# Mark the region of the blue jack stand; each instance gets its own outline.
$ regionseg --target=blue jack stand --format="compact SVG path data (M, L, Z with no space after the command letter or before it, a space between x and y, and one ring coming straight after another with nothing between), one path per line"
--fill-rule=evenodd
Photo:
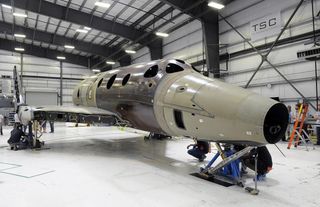
M244 187L241 178L240 162L240 158L254 148L249 146L240 151L235 151L229 148L229 147L224 150L221 149L219 144L218 146L218 151L213 158L205 167L200 169L200 173L195 173L191 175L193 175L219 184L228 187L228 186L237 185ZM212 168L213 163L217 160L220 155L224 159Z

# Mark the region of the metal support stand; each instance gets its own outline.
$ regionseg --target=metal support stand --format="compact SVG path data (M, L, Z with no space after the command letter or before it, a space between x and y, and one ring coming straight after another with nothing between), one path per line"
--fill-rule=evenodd
M254 148L250 146L249 146L244 149L235 153L231 148L225 149L223 152L221 148L213 158L205 167L200 169L200 173L196 173L192 175L220 184L224 186L238 185L242 187L244 187L241 179L240 168L240 162L239 158L240 158L249 152ZM213 163L217 160L220 155L224 159L216 165L217 166L212 167Z
M28 143L32 144L31 147L34 147L36 143L34 142L36 142L34 138L33 140L33 132L32 127L33 123L30 121L28 124Z
M254 195L258 195L259 193L259 191L257 187L258 177L257 169L258 161L258 153L256 153L255 158L255 175L254 182L255 186L254 188L248 187L247 187L244 189L250 193L250 194ZM258 149L256 148L255 148L256 150Z
M235 153L232 155L226 158L215 166L213 167L208 167L207 170L202 171L202 173L214 174L215 173L220 169L233 161L234 161L240 158L252 150L255 147L249 146L244 149Z

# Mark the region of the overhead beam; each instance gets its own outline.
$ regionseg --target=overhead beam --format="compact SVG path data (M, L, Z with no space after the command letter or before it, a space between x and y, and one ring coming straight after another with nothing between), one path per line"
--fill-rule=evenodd
M69 8L56 4L47 1L39 0L21 0L17 1L14 1L14 7L33 12L54 18L64 20L73 23L90 27L100 31L102 31L116 35L120 36L129 40L134 41L143 35L145 31L137 29L132 26L129 26L122 24L103 18L70 8ZM148 38L140 39L137 43L143 44L149 41L149 38L153 38L148 36ZM11 5L11 0L3 0L2 3L6 4ZM67 11L69 15L65 15Z
M60 46L64 46L65 44L74 45L77 50L97 55L104 57L106 57L118 50L117 48L109 48L74 39L51 33L45 32L46 31L33 30L33 29L17 25L14 25L14 30L16 31L12 31L13 26L12 24L0 21L0 33L2 32L7 34L14 35L15 32L25 34L28 39L32 39L33 37L33 40L49 44L59 45Z
M216 14L217 15L212 15L212 18L210 22L204 21L202 21L202 25L204 36L204 40L205 46L204 44L206 54L207 66L207 70L209 74L213 74L214 79L215 78L220 78L220 71L219 50L219 32L218 15Z
M23 43L15 43L14 41L5 39L0 39L0 49L11 51L14 51L14 47L17 46L23 47L26 50L22 53L38 57L46 58L58 61L56 56L61 56L61 52L49 49L41 48L41 47ZM92 62L89 64L95 64L95 61L91 60L89 58L83 56L71 54L67 54L65 53L62 55L66 57L66 58L65 62L86 67L88 67L88 59Z

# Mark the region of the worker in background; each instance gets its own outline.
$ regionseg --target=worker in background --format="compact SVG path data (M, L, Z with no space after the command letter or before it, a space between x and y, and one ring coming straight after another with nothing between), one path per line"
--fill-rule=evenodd
M315 120L316 118L316 123L317 125L315 126L317 139L317 143L315 144L320 145L320 104L318 104L316 113L314 115Z
M195 157L201 162L206 158L206 154L210 152L210 143L206 141L201 141L195 140L196 143L194 144L189 144L191 145L187 146L188 152L190 155ZM188 149L191 147L192 147L192 149Z
M255 156L258 155L257 166L257 180L263 180L266 176L266 174L270 172L272 169L273 164L271 155L268 150L266 146L262 146L252 150L251 149L250 153L242 158L243 162L244 165L252 170L255 170Z
M271 154L266 146L261 146L263 147L257 147L257 149L254 149L250 151L248 155L246 155L242 158L243 162L244 165L252 170L256 169L255 168L255 156L258 155L257 176L257 180L263 180L266 176L272 169L272 164L273 166Z
M46 120L42 120L41 123L41 131L42 133L46 133L46 129L47 121Z
M49 121L50 127L50 133L54 133L54 121Z
M3 129L4 121L4 117L1 113L0 116L0 135L3 135Z
M287 138L290 137L294 121L294 117L295 117L293 112L291 108L291 105L288 105L287 107L289 114L288 121L287 132L287 136L284 136L282 139L282 141L287 141Z

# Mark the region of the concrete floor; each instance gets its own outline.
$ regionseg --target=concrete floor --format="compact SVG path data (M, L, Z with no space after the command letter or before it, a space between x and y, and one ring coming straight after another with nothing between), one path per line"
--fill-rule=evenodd
M56 127L56 134L45 134L42 139L46 141L45 149L38 151L29 150L21 151L9 151L6 142L10 129L5 127L5 136L0 136L0 205L4 207L31 207L44 206L49 207L66 206L70 207L107 206L128 206L132 207L155 206L173 206L178 207L197 206L257 206L261 207L294 206L320 207L320 147L308 152L303 148L287 150L285 143L279 143L279 147L285 152L285 159L273 145L268 146L273 156L274 168L265 181L259 183L260 194L256 196L251 195L239 186L225 187L188 175L195 172L204 164L200 164L186 153L186 147L193 140L183 139L176 139L164 141L143 141L143 134L125 131L121 131L114 127L87 127L71 128L60 125ZM246 186L253 186L253 172L249 172ZM212 152L209 157L213 156Z

